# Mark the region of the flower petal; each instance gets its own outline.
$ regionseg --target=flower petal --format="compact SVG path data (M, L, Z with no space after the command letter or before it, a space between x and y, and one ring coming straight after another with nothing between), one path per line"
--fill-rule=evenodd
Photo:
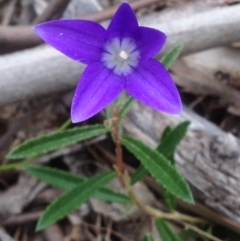
M135 15L131 7L128 3L122 3L115 14L107 30L107 34L109 38L114 37L132 37L132 36L138 29L138 23Z
M37 33L43 40L69 57L80 62L87 64L93 61L97 61L101 58L102 46L104 45L106 34L106 30L102 26L97 23L85 20L57 20L40 24L35 27L35 30Z
M176 87L169 74L162 64L157 61L153 59L150 59L143 64L142 62L135 71L127 80L126 85L126 89L129 94L141 102L159 111L162 111L167 113L176 114L180 112L182 108L181 101L178 91Z
M139 50L141 53L141 57L142 61L145 60L146 60L152 57L158 53L164 45L166 41L166 35L162 32L158 30L152 28L144 27L139 27L138 31L135 37L136 42Z
M123 89L125 85L125 79L115 75L110 70L106 68L100 63L96 63L90 64L85 70L78 85L72 102L71 113L71 118L74 123L83 121L91 117L97 113L105 107L115 99L120 93Z

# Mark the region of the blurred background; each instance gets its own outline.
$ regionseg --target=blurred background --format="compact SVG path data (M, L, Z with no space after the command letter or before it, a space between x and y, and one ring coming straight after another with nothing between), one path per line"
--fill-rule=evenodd
M196 207L179 202L178 209L193 215L206 219L207 225L202 228L216 236L218 240L232 241L240 240L240 26L240 1L236 0L134 0L129 2L136 13L140 25L156 28L166 33L168 37L166 45L155 58L160 59L167 51L179 43L184 44L181 55L171 68L170 72L180 92L184 107L182 114L178 116L171 116L156 112L138 103L134 106L123 123L124 132L140 139L154 148L166 124L173 126L185 120L190 120L191 124L186 137L177 149L175 156L177 167L191 185L196 201ZM6 154L14 147L30 138L54 131L69 118L72 95L75 87L85 67L83 64L72 61L41 41L33 30L34 26L42 22L63 18L78 18L96 21L106 27L122 0L0 0L0 165L9 163ZM138 210L132 209L126 215L125 207L119 204L103 203L92 199L68 217L39 233L34 232L35 225L45 207L61 194L61 190L48 186L18 169L0 172L0 241L41 241L124 240L129 241L140 240L143 234L150 231L155 232L150 218L145 216ZM104 135L89 142L76 144L37 158L36 163L89 176L101 169L112 166L114 159L114 146L109 137ZM165 209L160 192L152 180L148 178L137 187L137 191L146 203ZM173 229L182 234L181 240L207 240L172 223ZM125 151L125 162L130 171L138 166L138 162ZM102 113L87 121L91 123L100 123L103 119ZM115 182L112 187L119 188Z

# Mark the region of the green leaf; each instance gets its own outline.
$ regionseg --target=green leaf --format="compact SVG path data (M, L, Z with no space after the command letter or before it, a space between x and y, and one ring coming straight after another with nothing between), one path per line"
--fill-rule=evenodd
M156 219L156 227L162 240L163 241L180 241L180 240L176 233L174 233L167 223L162 219L158 218L160 219Z
M170 193L164 188L162 188L163 195L165 202L170 210L175 210L176 204L176 200L175 196ZM162 134L158 147L160 144L160 143L164 143L165 140L170 133L171 133L172 129L170 126L166 126ZM174 159L173 154L169 159L172 165L173 163L174 165Z
M174 153L176 148L184 137L186 135L188 126L189 126L190 122L183 122L176 127L172 130L168 125L163 132L160 143L159 144L157 148L157 152L158 151L170 160L171 164L173 164L173 166L175 162L174 159ZM166 203L170 210L174 210L176 205L176 200L175 196L170 193L164 188L163 189L163 195Z
M141 241L154 241L154 240L153 236L149 233L148 233L146 234L145 234Z
M168 135L169 134L171 133L172 129L170 126L166 126L164 130L163 131L160 142L164 142L165 139Z
M171 49L163 56L161 60L162 64L167 68L165 69L169 69L177 58L178 58L184 46L183 43L180 43L178 44Z
M26 166L30 164L35 158L37 156L33 156L33 157L28 158L25 160L21 162L19 162L7 164L0 166L0 171L4 171L13 169L17 168L21 168Z
M108 183L115 177L116 177L116 173L111 171L112 172L106 172L98 174L84 182L78 185L69 191L64 194L53 202L53 203L49 205L39 220L37 224L36 230L38 231L43 229L61 219L68 214L88 200L93 194Z
M141 164L140 165L132 176L131 179L131 184L133 185L144 178L148 173L148 172L145 167Z
M128 97L128 99L126 101L121 107L119 111L119 119L122 119L130 110L136 101L134 98L130 97Z
M126 195L122 193L112 190L114 189L106 188L101 188L100 190L96 192L97 193L93 195L93 198L103 201L106 201L114 203L127 204L131 204L132 202L130 198Z
M145 167L141 164L137 169L133 175L132 174L131 183L133 185L144 178L148 173L148 172ZM161 137L161 142L164 141L164 140L166 137L171 131L171 127L169 126L167 126L164 130Z
M175 149L185 135L187 131L187 128L189 124L189 122L183 122L176 127L172 130L170 126L167 126L164 130L161 137L161 140L157 148L158 151L162 154L168 155L167 157L171 164L174 164L174 157L173 157ZM170 210L174 210L176 205L176 199L174 195L170 193L164 188L163 189L163 195L166 203ZM132 184L133 184L144 178L148 173L148 172L143 165L140 165L140 166L133 175L131 181L132 179Z
M62 189L66 191L69 191L78 185L89 179L85 177L64 171L58 169L40 166L31 166L26 168L25 167L25 171L30 174L51 185L58 188ZM107 188L103 187L105 188L102 188L93 195L93 198L95 198L99 200L112 202L124 204L128 204L132 202L131 201L129 197L124 194L115 191L111 189Z
M180 124L176 127L165 137L163 141L161 141L156 150L166 157L166 158L170 158L174 153L176 148L185 136L187 132L188 127L190 123L189 121L186 121Z
M6 158L12 159L16 159L26 157L43 154L75 143L84 140L103 134L107 133L109 131L102 125L93 125L91 126L87 126L79 127L55 133L44 135L27 141L17 147L8 154Z
M136 157L144 166L148 171L158 182L161 185L174 195L180 198L189 203L193 203L192 195L190 189L188 185L184 179L178 172L175 168L165 157L155 150L152 149L146 145L139 141L131 137L125 137L121 139L123 144L131 153L133 153Z
M165 201L167 205L170 210L175 210L176 206L176 197L165 189L166 188L162 188L163 196Z

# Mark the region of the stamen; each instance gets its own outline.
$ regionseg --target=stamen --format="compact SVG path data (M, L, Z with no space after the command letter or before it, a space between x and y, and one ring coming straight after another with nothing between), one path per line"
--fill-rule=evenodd
M103 64L108 68L113 70L115 74L120 75L126 76L130 74L133 69L137 66L139 62L140 54L136 47L134 40L129 38L123 38L121 41L120 38L114 38L109 41L105 46L105 48L102 57Z
M119 53L119 55L122 59L127 60L129 56L127 52L123 50L122 49Z

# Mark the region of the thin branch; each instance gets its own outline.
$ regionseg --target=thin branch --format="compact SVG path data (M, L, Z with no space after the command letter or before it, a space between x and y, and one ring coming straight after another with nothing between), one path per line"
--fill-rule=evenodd
M70 1L71 0L52 0L47 7L44 12L35 19L32 26L0 26L0 54L4 54L31 47L39 45L43 41L34 33L33 28L34 25L45 21L52 20L59 18L64 11ZM114 14L118 6L114 6L105 10L91 14L80 18L93 21L97 21L97 22L106 20L111 18ZM144 7L150 6L152 4L158 4L164 5L166 1L164 0L141 0L131 4L131 5L134 10Z

